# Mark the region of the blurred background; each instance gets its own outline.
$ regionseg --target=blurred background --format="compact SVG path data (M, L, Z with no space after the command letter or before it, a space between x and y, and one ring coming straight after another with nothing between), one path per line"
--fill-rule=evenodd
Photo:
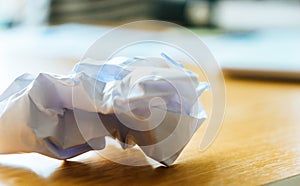
M111 27L136 20L153 19L169 21L185 26L195 32L206 43L218 60L225 71L236 75L257 76L294 79L300 79L300 0L175 0L45 0L0 0L0 61L16 61L22 59L22 65L33 58L42 60L55 58L73 60L78 60L92 43Z
M156 19L170 21L187 26L218 27L228 29L250 30L273 27L296 26L300 25L300 0L242 0L238 1L234 0L141 0L49 0L0 0L0 24L2 28L11 28L17 26L35 26L45 24L59 24L73 22L79 23L100 24L109 24L113 22L125 22L146 19Z

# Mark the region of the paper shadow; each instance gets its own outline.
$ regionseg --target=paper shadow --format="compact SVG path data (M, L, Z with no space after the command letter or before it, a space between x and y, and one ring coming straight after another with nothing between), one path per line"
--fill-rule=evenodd
M170 167L163 167L153 168L150 164L142 166L132 166L116 163L99 157L99 160L97 157L84 162L66 161L52 174L48 177L45 178L37 174L30 170L24 168L4 166L0 165L0 182L11 185L129 185L151 185L165 183L163 184L182 183L186 184L193 183L201 183L210 182L208 181L213 178L212 170L216 167L213 161L207 161L207 159L195 158L185 162L180 162ZM118 154L126 161L146 161L145 157L140 155L140 152L131 152L127 154Z

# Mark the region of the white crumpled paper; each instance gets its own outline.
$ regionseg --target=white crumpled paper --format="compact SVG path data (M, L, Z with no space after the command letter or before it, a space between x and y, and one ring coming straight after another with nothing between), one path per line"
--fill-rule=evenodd
M67 159L91 150L99 150L105 148L105 137L109 136L115 139L126 149L136 143L147 156L166 165L172 164L204 120L206 116L198 98L203 91L210 87L207 82L199 82L196 74L187 70L163 53L163 58L114 58L105 62L101 62L87 59L76 65L70 74L64 75L41 73L36 76L25 74L17 78L0 96L0 154L35 152L58 159Z

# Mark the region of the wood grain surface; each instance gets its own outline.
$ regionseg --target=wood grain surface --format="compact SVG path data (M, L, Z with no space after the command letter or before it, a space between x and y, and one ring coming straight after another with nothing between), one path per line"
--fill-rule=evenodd
M261 80L237 79L225 77L227 102L225 119L221 130L213 145L205 152L199 152L199 146L207 121L195 135L174 165L168 168L160 166L154 168L151 164L138 167L119 164L101 157L97 152L91 152L68 161L59 161L36 154L0 155L0 185L133 185L178 185L259 185L295 175L300 173L300 84L296 82L285 82ZM140 151L136 149L123 150L110 146L101 152L106 156L126 164L133 162L148 163ZM3 90L17 73L36 68L29 63L25 66L17 68L18 64L6 64L5 68L1 68L1 89ZM66 72L72 67L74 63L54 63L50 66L41 65L39 69L61 73ZM209 93L205 93L202 98L204 105L209 107Z

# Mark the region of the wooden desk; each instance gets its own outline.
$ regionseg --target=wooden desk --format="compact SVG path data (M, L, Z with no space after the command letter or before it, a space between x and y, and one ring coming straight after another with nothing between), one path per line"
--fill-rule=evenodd
M300 114L299 110L300 100L300 87L298 83L262 81L235 79L226 77L227 101L227 108L223 126L218 137L213 145L203 153L199 152L199 143L204 127L199 130L173 166L168 168L160 167L154 169L150 166L136 167L121 165L104 159L92 153L81 156L74 160L65 162L51 159L35 154L13 155L0 155L0 184L17 185L129 185L151 185L155 184L164 185L176 184L191 185L238 185L242 184L249 185L255 185L264 184L300 173ZM29 62L25 65L19 64L6 64L2 61L1 72L0 76L1 90L11 81L13 76L23 71L34 71L38 65L40 70L53 71L60 73L65 73L73 66L74 62L53 62L49 67L42 61L38 64ZM105 150L112 156L123 161L146 161L139 151L132 149L123 151L111 147Z

